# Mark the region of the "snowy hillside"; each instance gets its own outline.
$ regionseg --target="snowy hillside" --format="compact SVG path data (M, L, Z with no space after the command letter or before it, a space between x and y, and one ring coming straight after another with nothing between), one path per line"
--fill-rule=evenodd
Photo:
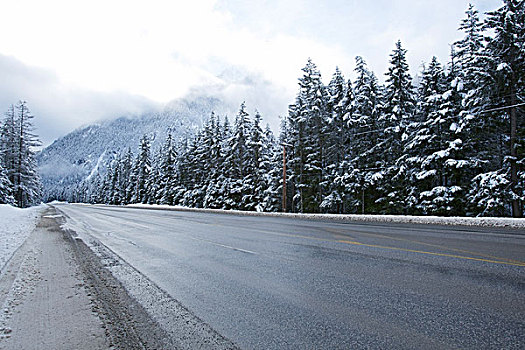
M194 129L199 127L204 119L213 111L220 114L227 113L227 109L222 102L215 98L200 97L192 100L176 100L168 105L161 111L153 111L138 117L123 117L78 129L65 136L58 139L52 144L44 149L37 157L39 170L44 188L44 200L48 199L49 194L58 193L79 182L100 170L104 170L108 160L116 153L125 151L128 147L135 151L141 137L146 134L153 140L152 144L154 148L165 139L168 128L177 140Z

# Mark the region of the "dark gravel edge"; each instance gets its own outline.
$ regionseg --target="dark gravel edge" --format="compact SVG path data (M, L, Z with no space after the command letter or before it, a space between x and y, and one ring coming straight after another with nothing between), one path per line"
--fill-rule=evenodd
M165 349L172 348L166 341L169 337L149 316L142 306L135 300L129 296L122 284L107 270L96 256L82 240L73 237L71 232L62 230L64 238L71 246L84 278L85 285L93 303L92 308L99 316L102 321L111 347L117 349Z
M61 225L65 220L65 214L53 207L57 213L64 216L55 220L64 237L71 245L76 259L84 276L85 285L93 301L93 309L99 316L103 323L111 348L127 350L144 349L239 349L235 344L215 331L210 326L193 314L176 300L103 244L94 239L88 245L72 230L62 228ZM135 299L134 295L140 295L140 300ZM147 310L154 310L154 315Z

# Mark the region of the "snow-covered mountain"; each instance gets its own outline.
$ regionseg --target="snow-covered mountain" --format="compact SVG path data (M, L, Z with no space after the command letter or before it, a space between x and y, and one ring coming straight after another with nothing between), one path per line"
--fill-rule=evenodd
M213 111L221 115L228 114L229 110L223 102L216 98L206 97L175 100L159 111L152 111L137 117L123 117L80 128L58 139L39 153L37 157L38 166L44 188L44 199L49 199L50 194L57 193L81 181L97 171L105 169L108 160L117 153L125 150L129 147L135 152L143 135L147 133L152 141L153 150L163 142L169 129L176 139L184 137L200 126L202 122Z

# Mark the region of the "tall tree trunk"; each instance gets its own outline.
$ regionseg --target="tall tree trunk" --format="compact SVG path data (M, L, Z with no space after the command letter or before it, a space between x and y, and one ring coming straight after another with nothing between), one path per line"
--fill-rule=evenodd
M21 107L19 119L20 124L19 145L18 155L17 174L18 179L17 180L18 184L18 188L16 202L17 200L18 207L22 208L24 207L22 198L23 196L23 192L21 184L22 180L22 167L23 145L23 137L24 113L24 109Z

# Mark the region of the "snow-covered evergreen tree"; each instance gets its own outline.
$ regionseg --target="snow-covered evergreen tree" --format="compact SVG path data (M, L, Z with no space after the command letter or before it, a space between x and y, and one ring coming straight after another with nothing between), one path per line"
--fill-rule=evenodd
M354 94L354 105L351 123L354 133L349 136L351 144L350 149L352 155L351 162L353 169L347 173L345 182L348 192L356 194L359 200L348 208L354 207L358 213L373 213L378 212L376 201L379 197L378 188L379 180L383 178L383 158L382 149L385 143L382 124L379 120L381 114L382 104L381 88L374 73L370 71L362 57L356 56L356 77L353 88ZM355 204L360 207L355 208Z
M8 111L4 125L2 138L4 158L4 165L7 171L8 177L12 185L12 194L15 200L16 206L24 208L39 203L41 199L42 188L36 165L34 148L40 146L38 138L33 132L34 128L32 122L33 116L29 110L26 101L19 101L16 106Z
M462 155L463 141L456 132L458 119L457 111L451 104L450 95L455 93L448 87L450 83L445 75L444 70L434 56L423 72L419 90L417 112L418 116L414 132L409 139L405 149L409 157L407 161L410 179L409 196L414 199L414 212L419 213L437 215L458 215L464 212L464 203L461 198L465 194L458 177L458 165L463 168Z
M485 70L488 77L489 95L491 111L485 111L487 118L496 119L494 124L498 125L498 121L502 122L501 129L494 130L495 137L503 138L505 159L496 169L486 175L493 180L496 173L501 177L504 173L508 183L505 196L510 201L509 210L514 217L523 217L525 194L524 184L518 181L524 169L525 154L523 150L525 121L523 110L519 108L525 99L525 3L521 0L504 0L504 5L498 9L487 14L485 26L496 34L492 37L488 37L484 55L487 59L487 66ZM481 186L482 180L476 186Z
M480 21L478 12L472 4L471 3L465 13L467 17L461 21L459 29L464 32L464 38L454 43L454 56L455 62L460 68L458 75L460 79L459 83L465 87L458 87L458 90L471 91L479 81L480 75L484 74L483 63L482 65L483 57L479 54L483 48L483 25Z
M260 124L262 118L258 111L256 110L251 127L248 143L249 150L251 159L249 160L251 168L250 174L246 177L244 185L248 187L245 192L250 194L243 200L246 204L245 208L248 210L253 210L262 211L262 206L263 194L267 186L264 177L264 171L262 167L264 142L265 136Z
M294 210L301 212L319 212L323 197L324 190L322 184L326 169L324 168L326 139L325 129L327 110L327 94L326 89L322 82L320 71L310 58L303 70L303 75L299 80L299 92L294 105L289 107L289 134L290 138L287 143L293 144L290 163L293 170L291 179L295 193L293 198Z
M230 175L227 181L227 186L229 206L243 210L248 210L249 205L252 204L253 189L245 185L246 178L253 172L254 168L253 159L250 154L248 145L252 124L246 109L244 101L241 105L233 126L233 131L229 141L228 153L226 154L225 165L230 168Z
M133 193L131 199L131 203L147 203L149 199L148 196L148 181L151 171L150 141L148 136L144 135L141 141L140 149L135 162L133 172L134 173L132 177L134 181L130 183L133 189Z
M130 147L128 149L124 156L122 156L119 166L120 170L119 171L118 187L120 202L119 204L127 204L132 199L128 196L128 192L127 190L130 184L132 168L133 164L133 159L134 157Z
M147 181L146 185L147 191L147 196L146 194L148 204L158 204L162 196L162 172L161 167L162 163L163 153L162 147L160 147L152 158L150 172Z
M326 143L324 155L324 167L326 169L321 186L325 189L322 201L320 207L322 211L341 213L344 211L344 204L346 195L345 190L344 175L349 165L347 161L349 130L349 122L352 118L353 98L352 87L350 81L346 82L340 70L337 67L327 88L328 95L326 119L323 132L326 136Z
M291 212L304 212L304 208L303 204L304 200L303 192L307 185L305 183L305 177L303 177L305 160L305 148L304 150L305 139L304 135L306 131L306 120L303 115L301 98L297 97L295 103L289 106L287 118L281 124L280 143L285 147L287 156L287 196L290 200L287 199L285 204L286 208L291 208Z
M177 166L176 162L178 156L173 143L172 135L169 131L162 149L162 154L160 168L160 193L159 203L164 204L171 205L175 204L176 191L175 193L177 182Z
M14 105L11 105L5 114L5 118L1 126L0 135L0 156L3 160L3 164L9 180L13 184L15 180L14 177L14 173L17 157L17 144L16 137L17 133L15 109Z
M383 155L383 180L381 186L382 197L378 200L381 204L382 210L387 213L408 213L415 199L409 196L406 157L404 150L406 142L413 127L412 124L414 115L415 101L413 87L406 56L406 50L402 48L400 40L398 41L395 48L390 56L390 66L386 74L385 99L382 120L384 127L384 143L381 151Z
M206 185L206 179L207 175L204 171L205 163L208 156L203 140L204 134L201 129L192 140L184 157L183 163L186 168L184 172L184 180L182 181L184 188L186 188L182 202L183 205L191 207L203 207Z
M225 180L224 157L225 157L223 148L225 141L225 136L220 122L220 118L216 116L212 113L209 120L207 128L207 139L208 149L210 160L208 165L209 169L206 181L206 192L204 200L204 207L220 209L224 208L225 194L223 190L223 185Z
M109 184L108 194L105 202L110 204L117 205L121 204L122 200L120 196L120 190L119 186L120 172L121 171L120 164L121 160L119 154L117 154L113 161L110 164L108 168L107 175L109 178Z
M0 204L14 204L14 199L12 195L12 185L7 175L7 171L5 167L3 165L3 157L0 156Z
M267 125L264 132L264 136L261 151L261 157L260 168L262 173L265 186L260 203L260 207L262 211L267 211L271 212L280 210L282 206L282 188L281 182L283 169L282 168L282 154L279 152L280 148L269 125Z

